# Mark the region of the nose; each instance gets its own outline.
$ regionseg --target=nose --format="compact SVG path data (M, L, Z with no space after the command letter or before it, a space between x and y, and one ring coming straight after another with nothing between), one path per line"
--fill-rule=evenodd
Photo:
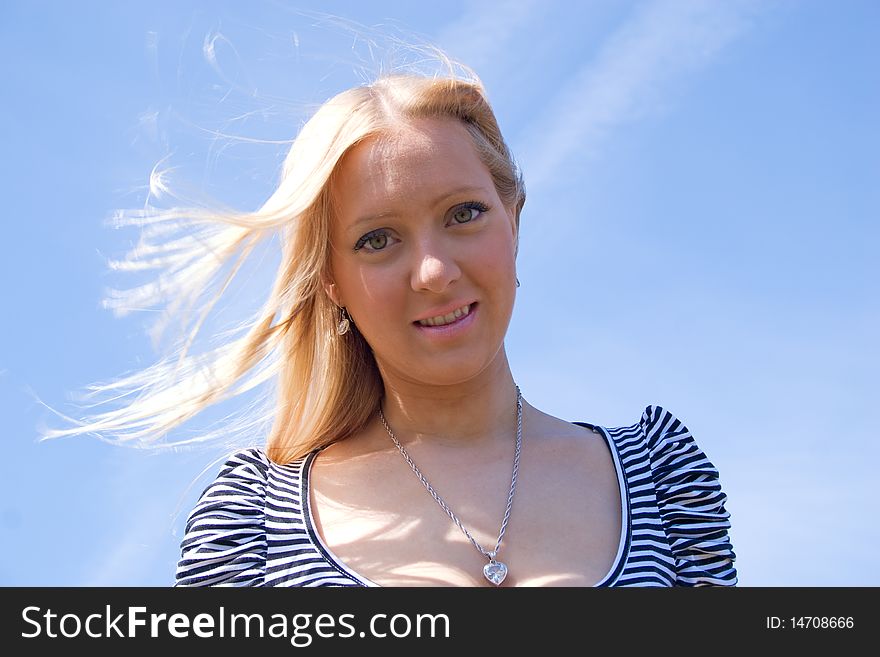
M417 291L443 292L447 287L461 276L461 271L450 249L444 245L441 240L427 240L420 243L416 251L412 270L411 281L412 288Z

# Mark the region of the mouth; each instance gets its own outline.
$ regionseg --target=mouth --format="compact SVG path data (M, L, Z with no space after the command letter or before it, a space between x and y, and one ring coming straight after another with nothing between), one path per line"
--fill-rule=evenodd
M455 309L454 311L442 316L438 316L413 322L416 325L422 327L438 327L451 325L456 323L467 317L476 306L476 302Z

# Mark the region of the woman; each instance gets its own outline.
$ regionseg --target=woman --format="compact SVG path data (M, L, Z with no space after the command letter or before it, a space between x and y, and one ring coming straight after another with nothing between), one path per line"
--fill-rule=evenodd
M605 586L732 585L737 582L727 514L717 472L680 421L660 407L649 406L634 425L613 429L561 420L530 405L520 394L503 346L515 299L519 217L526 197L521 178L478 79L407 74L380 77L373 84L348 90L324 104L305 126L292 146L278 190L258 213L233 220L237 245L273 229L283 229L283 263L260 321L215 372L216 383L198 398L202 404L218 398L268 353L278 352L278 406L265 448L240 451L229 459L189 516L177 573L177 585L381 586Z

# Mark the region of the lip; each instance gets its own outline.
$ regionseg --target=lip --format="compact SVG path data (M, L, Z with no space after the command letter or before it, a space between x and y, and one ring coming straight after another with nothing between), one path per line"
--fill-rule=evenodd
M479 311L479 304L472 301L470 310L468 314L461 317L452 323L440 326L423 326L416 321L412 324L421 334L427 337L437 339L447 339L457 337L465 332L474 324L476 315ZM455 306L453 309L457 308L462 306Z
M433 309L414 319L414 323L417 323L421 320L425 320L439 316L444 316L463 306L475 304L476 300L467 301L463 300L458 302L454 302L445 306Z

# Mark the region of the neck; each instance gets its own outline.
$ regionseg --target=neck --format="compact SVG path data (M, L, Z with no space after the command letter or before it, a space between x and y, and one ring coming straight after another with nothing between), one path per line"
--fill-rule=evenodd
M386 393L381 406L387 422L401 443L424 440L450 445L461 444L473 445L500 440L508 442L516 430L516 387L503 346L494 362L477 376L467 381L448 385L435 385L383 375Z

